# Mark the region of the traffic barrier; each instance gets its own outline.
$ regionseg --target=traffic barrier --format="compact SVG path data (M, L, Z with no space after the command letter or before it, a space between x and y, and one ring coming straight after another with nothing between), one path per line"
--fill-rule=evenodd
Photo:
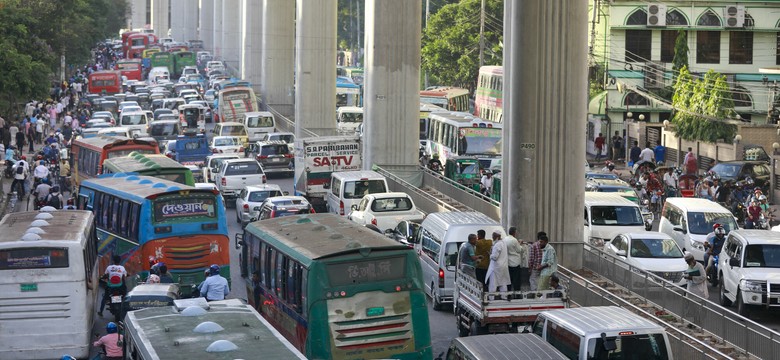
M423 172L423 180L421 188L428 187L475 211L478 211L499 222L501 221L500 203L488 197L481 194L439 174L428 169L421 168Z
M398 171L391 172L379 166L374 166L373 170L384 176L387 180L388 186L391 191L404 192L410 196L418 209L426 213L450 211L457 212L459 210L446 202L424 191L419 187L415 186L397 175ZM413 176L416 174L408 174L407 175ZM419 171L414 172L419 173Z

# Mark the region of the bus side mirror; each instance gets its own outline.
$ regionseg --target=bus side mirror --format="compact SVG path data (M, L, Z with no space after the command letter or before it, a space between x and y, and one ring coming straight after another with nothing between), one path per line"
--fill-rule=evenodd
M241 247L245 244L243 240L243 234L239 233L237 233L234 238L235 240L235 248L237 249L241 249Z

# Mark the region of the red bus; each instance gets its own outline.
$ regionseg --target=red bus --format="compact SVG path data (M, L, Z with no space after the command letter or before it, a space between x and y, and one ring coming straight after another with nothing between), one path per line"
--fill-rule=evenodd
M127 54L128 50L131 46L128 41L129 37L136 34L141 34L140 32L134 31L128 31L123 33L122 33L121 37L122 47L122 52L123 54Z
M134 49L141 49L141 53L144 48L150 44L150 39L148 35L149 34L139 33L128 35L126 42L123 43L123 49L125 58L132 58L131 54L132 54Z
M125 59L117 61L116 70L120 71L121 75L127 77L128 80L142 80L142 65L140 57L138 58Z
M102 173L102 164L107 159L126 156L134 151L143 154L159 154L159 148L157 143L153 141L142 140L116 136L107 136L99 135L95 137L75 139L72 143L73 170L72 170L74 185L76 188L83 180L96 177Z
M122 82L121 73L118 71L98 71L89 75L88 93L95 94L101 94L104 92L107 94L116 94L122 92Z

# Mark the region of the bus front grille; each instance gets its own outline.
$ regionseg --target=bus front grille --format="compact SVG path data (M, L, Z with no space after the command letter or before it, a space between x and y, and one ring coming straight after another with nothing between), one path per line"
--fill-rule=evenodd
M69 296L64 295L62 296L21 297L9 298L0 298L0 321L14 321L31 320L54 319L62 319L70 317L70 311L71 305Z

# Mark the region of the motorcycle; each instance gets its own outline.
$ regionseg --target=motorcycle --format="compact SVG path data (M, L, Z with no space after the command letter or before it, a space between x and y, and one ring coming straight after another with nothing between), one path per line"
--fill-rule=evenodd
M718 269L719 255L712 255L713 260L713 264L709 271L708 275L707 273L707 278L712 286L715 287L719 286L718 271Z
M114 317L116 323L120 322L123 318L122 307L123 307L124 295L120 289L112 289L106 288L106 291L111 291L109 301L109 310Z

